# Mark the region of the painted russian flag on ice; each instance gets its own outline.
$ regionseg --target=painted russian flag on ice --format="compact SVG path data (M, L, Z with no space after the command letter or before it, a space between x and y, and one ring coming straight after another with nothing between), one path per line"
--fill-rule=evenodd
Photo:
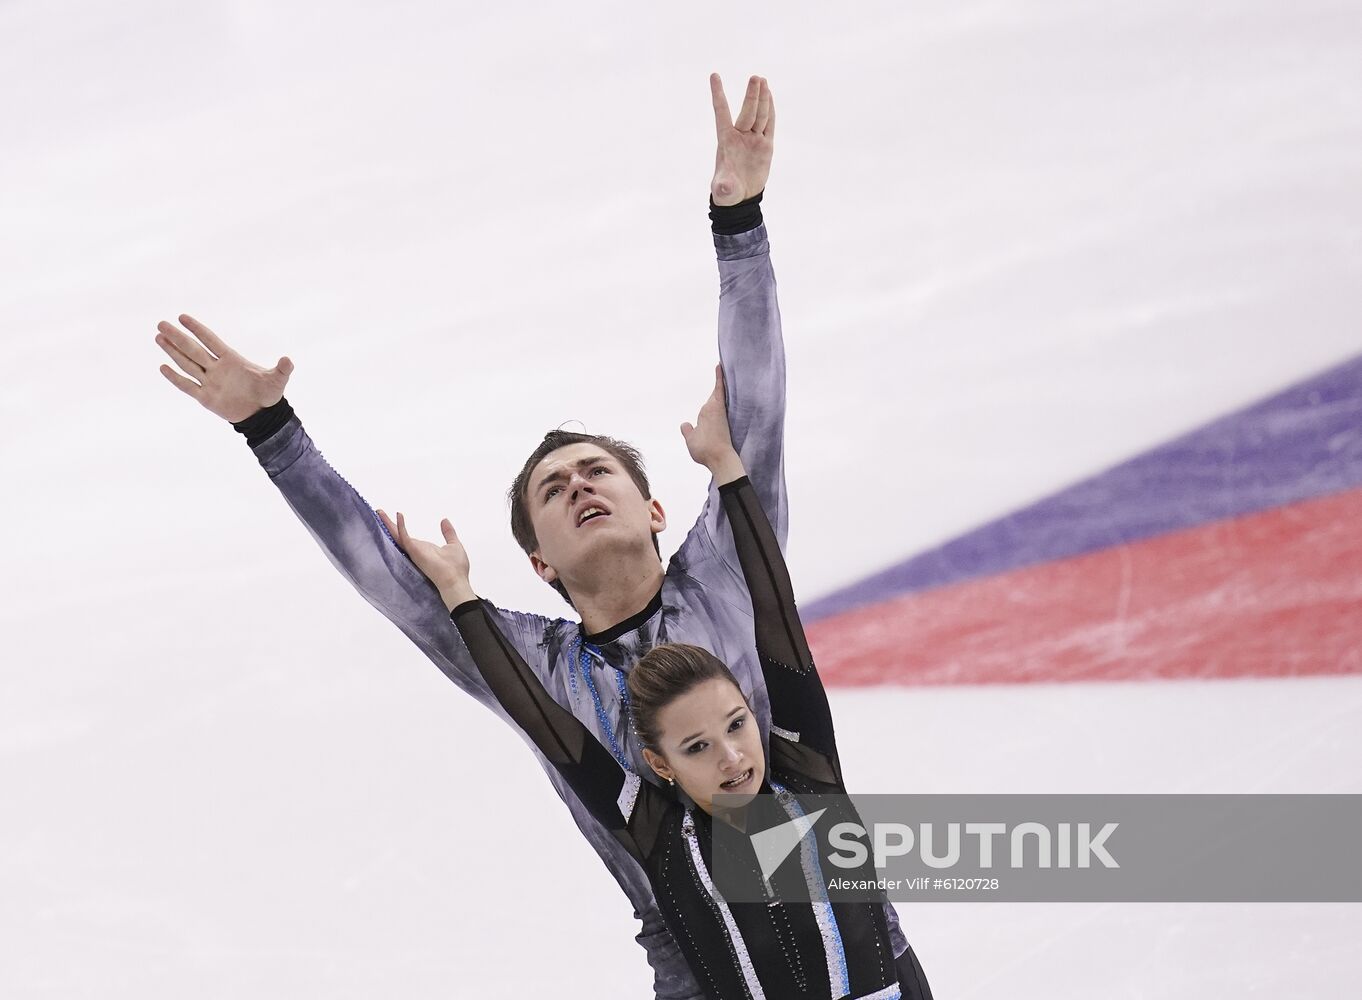
M831 684L961 683L1362 673L1362 358L1358 358L808 605L802 610L820 671Z

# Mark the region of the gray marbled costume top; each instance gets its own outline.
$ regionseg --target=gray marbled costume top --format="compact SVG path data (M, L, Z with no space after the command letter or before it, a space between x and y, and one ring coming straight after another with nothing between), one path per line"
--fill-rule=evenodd
M752 607L723 505L712 481L701 515L668 565L659 597L624 630L608 629L599 645L584 643L579 623L497 608L498 624L556 701L578 717L604 746L615 742L640 776L656 781L620 712L619 681L645 651L661 642L686 642L707 648L731 667L759 721L766 744L771 713L755 651ZM399 549L367 502L323 458L295 415L254 449L258 461L335 566L366 599L411 639L455 684L513 725L482 680L437 590ZM731 434L782 547L789 533L783 463L785 358L765 223L737 235L713 234L720 276L719 349L726 385ZM627 894L643 927L637 938L647 951L658 998L698 998L703 995L663 922L642 869L611 834L593 818L556 771L535 751L540 763L577 824ZM907 948L891 905L886 906L895 955ZM582 671L582 650L590 670L590 685Z

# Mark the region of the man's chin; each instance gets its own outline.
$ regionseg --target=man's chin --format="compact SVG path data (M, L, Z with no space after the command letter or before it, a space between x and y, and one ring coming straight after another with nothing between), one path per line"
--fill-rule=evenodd
M579 565L589 568L603 559L616 563L621 559L653 560L657 558L657 553L653 547L651 534L641 536L620 530L619 526L604 525L593 529L586 529L589 533L577 539L577 550L580 555ZM612 572L618 567L611 565Z

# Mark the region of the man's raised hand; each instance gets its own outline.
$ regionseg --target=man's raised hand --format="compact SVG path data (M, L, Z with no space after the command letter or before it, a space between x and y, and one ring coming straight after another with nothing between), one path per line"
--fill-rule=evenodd
M266 369L252 363L235 352L208 328L189 315L180 315L179 320L193 337L166 321L159 322L156 342L185 374L179 374L168 365L162 364L159 369L167 380L215 414L231 422L240 422L259 410L280 401L294 365L288 357L281 357L275 367Z
M724 206L736 204L760 193L766 185L771 164L775 126L775 111L773 97L765 78L756 76L750 78L742 107L736 121L732 119L720 77L713 72L709 79L716 125L717 143L715 172L711 184L711 197L716 205Z

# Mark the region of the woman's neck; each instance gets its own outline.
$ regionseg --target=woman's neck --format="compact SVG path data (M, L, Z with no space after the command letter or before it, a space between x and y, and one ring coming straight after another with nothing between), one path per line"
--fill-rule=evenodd
M713 818L721 821L742 832L746 832L748 812L747 808L745 806L732 810L706 810Z

